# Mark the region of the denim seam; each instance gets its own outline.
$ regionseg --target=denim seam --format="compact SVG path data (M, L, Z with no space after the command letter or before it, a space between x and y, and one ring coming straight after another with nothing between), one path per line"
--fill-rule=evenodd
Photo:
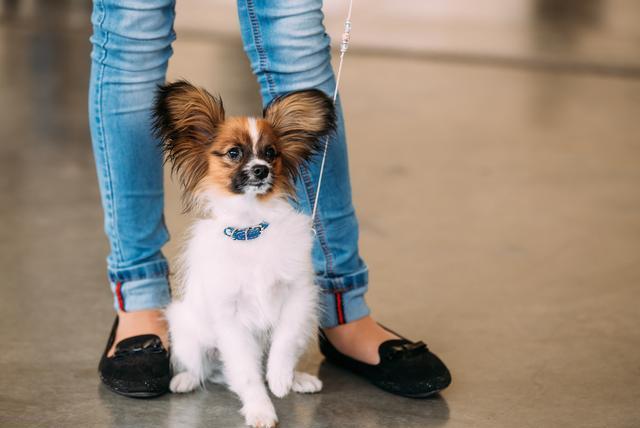
M106 13L104 4L104 0L96 0L99 7L101 11L101 15L98 23L97 24L97 28L101 28L99 29L104 32L103 27L104 22L106 19ZM107 52L105 48L108 42L109 37L109 33L105 31L106 35L104 40L100 46L102 50L102 56L98 62L102 65L107 56Z
M97 27L105 34L104 42L100 45L103 51L103 55L99 62L101 66L98 79L98 83L96 86L96 115L99 119L99 126L98 131L100 151L102 155L105 168L105 174L103 177L105 185L105 213L107 220L112 223L111 230L114 238L113 243L114 251L118 260L123 260L119 234L117 228L117 210L114 206L116 202L113 193L113 189L111 184L110 167L110 160L105 141L103 110L103 97L102 84L106 67L105 62L108 50L106 48L109 41L109 32L102 30L103 23L106 19L106 11L104 11L104 4L100 0L100 5L103 10L103 14Z
M313 224L316 231L317 237L326 261L325 268L327 275L333 275L335 274L333 258L326 238L324 227L320 219L320 214L317 210L317 216L313 219ZM313 205L312 200L315 200L314 191L308 171L303 165L300 170L303 181L306 194L312 213L313 211Z
M259 59L259 72L263 72L265 76L269 93L273 99L277 94L273 77L268 71L268 59L263 44L259 21L255 11L255 5L253 0L246 0L247 10L251 26L254 43Z

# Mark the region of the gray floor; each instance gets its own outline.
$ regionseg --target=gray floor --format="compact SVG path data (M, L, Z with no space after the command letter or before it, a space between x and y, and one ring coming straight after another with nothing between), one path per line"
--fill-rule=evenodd
M282 427L640 427L640 39L637 1L568 1L490 0L482 8L472 1L434 2L408 1L401 12L392 0L370 1L370 8L355 2L353 48L348 54L342 93L347 118L355 201L362 224L362 252L373 272L369 301L377 318L409 336L425 340L451 366L455 383L438 398L421 401L392 397L325 363L313 347L302 364L321 375L326 389L318 396L292 396L276 402ZM85 1L4 1L0 1L0 335L0 427L156 427L241 427L236 398L219 387L187 396L167 396L149 402L116 397L100 386L95 369L113 317L104 271L105 241L86 118L89 43L88 8ZM178 38L169 77L184 76L221 93L233 114L259 111L257 89L240 48L232 6L221 1L185 0L178 3ZM167 180L167 218L173 237L178 237L189 220L180 216L176 188ZM327 2L328 26L335 35L343 15L343 2ZM175 238L166 254L175 256Z

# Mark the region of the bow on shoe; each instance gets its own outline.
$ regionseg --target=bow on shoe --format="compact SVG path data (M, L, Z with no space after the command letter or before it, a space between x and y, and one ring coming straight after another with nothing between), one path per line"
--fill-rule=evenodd
M141 352L148 353L159 353L164 352L164 348L161 341L158 337L152 337L143 341L139 341L135 343L131 343L124 346L117 346L113 357L122 357Z
M401 344L393 345L390 348L387 357L390 360L394 360L400 358L409 358L414 356L419 355L428 351L427 345L421 341L416 342L406 342Z

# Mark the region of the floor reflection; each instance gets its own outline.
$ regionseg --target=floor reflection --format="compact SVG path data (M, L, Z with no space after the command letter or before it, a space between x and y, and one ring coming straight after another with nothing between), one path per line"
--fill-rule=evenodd
M446 399L440 395L425 399L413 399L398 397L377 389L361 379L324 361L319 367L319 375L324 383L324 390L317 395L291 394L284 399L273 398L280 421L280 426L300 428L322 428L345 427L374 428L400 426L430 428L444 426L449 419L449 409ZM101 408L107 412L110 425L115 427L142 426L146 420L154 420L154 426L173 428L208 426L224 419L224 427L244 427L242 418L239 413L240 401L225 387L207 383L206 389L183 395L170 394L154 400L134 400L114 394L100 385L97 389Z
M441 394L425 399L411 399L390 394L374 387L364 380L323 360L319 368L319 377L323 380L324 386L323 392L320 396L322 400L322 405L317 405L315 418L319 423L327 422L329 426L335 426L328 423L335 419L336 408L340 408L343 417L351 412L357 419L357 427L367 428L395 426L436 427L445 425L449 419L449 407L446 399ZM343 399L348 396L348 400Z

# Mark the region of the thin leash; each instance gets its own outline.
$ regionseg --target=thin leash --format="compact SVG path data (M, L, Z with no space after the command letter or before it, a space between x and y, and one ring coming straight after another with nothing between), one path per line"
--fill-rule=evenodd
M340 56L335 88L333 96L333 103L335 107L337 98L340 82L344 58L345 54L348 49L350 39L351 25L351 20L353 0L350 0L347 16L344 25L344 30L342 36L340 47ZM329 142L329 136L327 136L324 141L323 154L319 173L318 184L316 190L313 208L311 217L313 226L312 230L314 235L318 234L315 228L319 198L324 172L328 148Z

